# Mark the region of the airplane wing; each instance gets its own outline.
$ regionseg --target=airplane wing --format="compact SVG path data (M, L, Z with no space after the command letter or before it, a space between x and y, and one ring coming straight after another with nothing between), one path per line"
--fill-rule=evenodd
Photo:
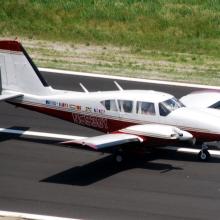
M115 147L117 147L124 144L131 143L142 143L143 141L144 140L140 137L136 135L119 133L115 133L111 134L106 134L98 136L92 137L87 138L79 140L74 140L63 142L62 143L67 145L78 144L90 147L91 148L98 151L104 151L109 150Z
M63 142L61 143L68 145L72 145L77 144L89 147L95 150L100 151L109 151L122 145L129 143L135 143L139 144L143 143L150 144L151 140L154 139L172 141L172 140L176 141L185 141L192 140L193 136L189 133L185 131L181 130L176 127L167 125L153 124L146 124L144 125L138 125L130 126L121 130L116 133L102 135L94 137L91 137L79 140L74 140Z

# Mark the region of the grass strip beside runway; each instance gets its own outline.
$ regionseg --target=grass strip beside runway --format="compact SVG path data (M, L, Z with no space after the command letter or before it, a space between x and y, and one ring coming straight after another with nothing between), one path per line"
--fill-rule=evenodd
M155 79L167 79L177 81L184 81L214 85L220 85L220 33L219 29L220 13L220 2L216 0L205 1L185 0L161 0L149 1L130 0L118 1L84 0L66 1L56 0L51 1L45 0L37 0L33 1L25 0L2 1L0 12L1 21L0 36L5 38L14 37L28 41L24 46L28 46L32 55L39 66L87 72L92 72Z

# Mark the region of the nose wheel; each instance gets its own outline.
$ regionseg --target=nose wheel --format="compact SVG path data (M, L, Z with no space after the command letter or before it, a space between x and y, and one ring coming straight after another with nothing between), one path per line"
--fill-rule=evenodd
M203 144L202 147L202 148L198 155L198 159L201 161L208 161L211 157L210 152L209 154L207 145Z

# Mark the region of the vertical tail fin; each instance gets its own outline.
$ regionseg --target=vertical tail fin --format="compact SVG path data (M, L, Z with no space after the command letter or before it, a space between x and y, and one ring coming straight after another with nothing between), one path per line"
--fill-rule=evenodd
M5 41L0 41L0 63L1 83L0 90L10 90L18 92L39 95L45 95L48 91L48 84L41 75L39 71L28 54L20 43L16 41L9 41L3 40Z

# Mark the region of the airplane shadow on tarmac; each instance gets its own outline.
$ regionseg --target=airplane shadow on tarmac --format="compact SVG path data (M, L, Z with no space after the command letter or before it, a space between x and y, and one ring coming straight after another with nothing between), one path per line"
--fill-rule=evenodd
M60 184L75 185L82 186L86 186L97 182L107 178L121 172L132 169L137 168L156 170L163 172L167 172L174 169L181 170L181 168L175 167L169 164L157 163L155 162L153 163L149 161L154 159L153 157L149 158L146 162L142 161L130 160L122 165L117 165L113 159L111 154L107 156L90 163L80 166L74 167L59 173L42 180L40 181L43 182L53 183Z
M158 159L163 159L172 161L185 161L198 162L195 155L179 153L170 152L168 153L161 152L155 154L155 153L150 154L144 159L138 160L137 158L129 161L122 165L117 165L114 161L111 154L105 157L84 165L82 166L73 167L69 169L56 174L46 178L39 182L45 182L50 183L72 185L83 186L87 186L107 178L121 172L132 169L138 168L142 169L159 171L163 173L169 172L173 170L178 170L180 171L184 169L180 167L175 167L168 163L157 162ZM214 158L209 161L204 163L220 163L220 159Z
M73 167L69 169L56 174L39 181L42 182L82 186L90 185L114 175L121 172L137 168L149 170L154 170L163 173L169 172L173 170L178 170L180 171L184 169L180 167L175 167L172 165L172 161L181 161L198 162L196 155L189 154L179 153L173 151L157 150L147 155L143 158L134 158L130 159L125 163L123 165L119 165L114 162L112 154L105 157L81 166ZM0 133L0 142L12 139L16 139L24 141L33 142L41 144L53 144L57 145L58 142L53 140L48 140L30 137L22 137L22 134ZM220 158L212 158L211 160L204 163L220 163ZM29 127L18 127L14 126L7 129L29 130ZM160 158L171 162L167 163L157 162ZM65 147L67 146L60 145L58 146Z
M83 186L87 186L107 178L121 172L132 169L138 168L142 169L159 171L162 173L169 172L173 170L178 170L180 171L184 169L180 167L174 167L172 164L172 161L186 161L198 163L220 163L220 158L213 158L207 162L198 162L196 155L188 154L184 153L180 153L165 151L159 151L159 153L154 152L141 159L135 158L128 160L125 164L118 166L114 161L111 154L105 157L84 165L82 166L73 167L69 169L56 174L41 180L41 182L72 185ZM169 160L171 163L156 162L160 159Z

